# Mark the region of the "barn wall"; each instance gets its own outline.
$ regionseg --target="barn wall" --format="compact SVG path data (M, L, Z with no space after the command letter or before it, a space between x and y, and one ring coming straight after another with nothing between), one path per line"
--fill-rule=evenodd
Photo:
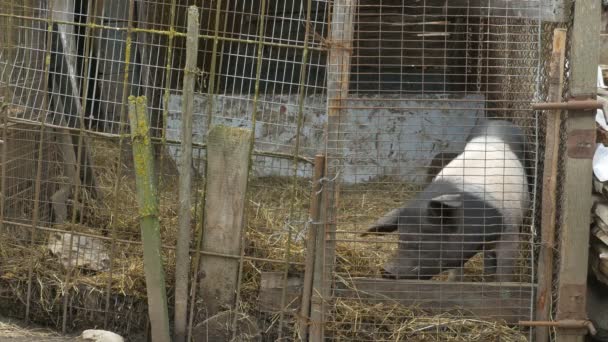
M463 146L467 134L477 119L483 116L484 100L483 95L451 96L452 101L441 95L412 96L409 100L400 99L399 95L367 96L349 100L346 104L347 112L344 127L360 127L355 132L344 132L346 159L342 177L346 183L366 181L373 177L389 176L411 182L421 181L427 167L434 155L442 151L457 150ZM264 152L293 153L298 111L298 106L281 105L281 103L297 103L298 96L260 96L258 108L260 116L256 126L256 150ZM325 147L323 130L328 118L323 105L326 100L323 96L305 97L301 143L301 155L311 158ZM214 123L240 127L251 127L250 115L253 111L251 97L216 97L213 111ZM256 176L293 175L290 159L275 157L256 158L254 169ZM182 96L174 95L170 97L167 139L180 140ZM194 142L203 142L206 127L207 95L197 95L194 102ZM310 165L300 164L299 171L300 176L310 174ZM169 149L175 159L179 157L179 149L174 146ZM276 122L287 122L293 125L281 125ZM203 158L199 166L203 171ZM391 103L391 107L386 106L387 100Z

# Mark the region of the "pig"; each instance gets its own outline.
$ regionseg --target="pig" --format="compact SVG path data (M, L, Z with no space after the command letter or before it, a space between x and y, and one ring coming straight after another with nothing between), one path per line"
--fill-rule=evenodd
M451 152L440 152L434 157L430 164L427 168L426 177L424 181L424 185L431 183L438 173L448 164L459 155L459 153Z
M524 133L518 126L503 120L485 120L472 129L463 151L455 157L433 178L431 183L404 206L391 211L379 219L368 229L366 234L380 234L398 231L399 241L396 255L384 265L383 276L388 278L411 279L429 279L446 270L461 269L465 262L482 250L484 255L484 274L503 282L513 281L518 253L520 229L531 203L530 193L532 176L527 170Z

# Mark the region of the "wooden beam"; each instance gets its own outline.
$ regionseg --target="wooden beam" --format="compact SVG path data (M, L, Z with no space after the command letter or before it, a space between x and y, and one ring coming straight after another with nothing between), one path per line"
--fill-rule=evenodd
M515 17L525 19L538 19L549 22L566 22L569 18L570 6L573 0L534 0L536 1L525 0L429 0L425 1L427 7L436 8L447 4L450 9L462 8L467 10L468 15L482 16L487 17ZM362 9L378 6L377 0L360 0L359 3ZM403 4L402 0L384 0L383 3L385 7L400 6Z
M545 0L541 1L519 0L450 0L449 5L454 7L463 6L468 6L470 15L477 15L493 17L512 17L524 19L539 19L546 22L564 22L568 20L569 16L571 0Z
M175 311L174 315L175 327L174 338L176 342L182 342L186 341L187 331L188 287L190 267L190 240L191 220L192 156L193 151L192 147L194 87L196 76L198 48L199 19L199 12L197 6L191 6L188 10L188 22L186 42L186 64L184 74L182 102L183 100L182 121L181 158L179 168L179 224L176 251L175 296Z
M565 180L563 186L563 209L564 217L561 231L559 281L558 289L557 320L573 319L578 320L586 319L586 302L590 225L592 178L592 159L595 148L595 111L572 110L568 112L566 153L565 160ZM570 95L575 98L594 99L596 92L597 70L599 57L600 1L576 1L572 33L571 54ZM582 342L587 331L574 329L557 329L557 342Z
M597 86L597 74L599 59L599 36L601 7L598 1L584 1L582 2L576 2L572 32L571 57L571 71L570 92L572 97L579 97L586 96L592 98L596 98Z
M559 154L559 141L562 110L554 110L548 112L546 124L545 151L543 177L541 220L541 249L539 254L538 275L538 290L536 296L536 321L549 321L551 308L553 281L553 254L555 242L556 205L557 175ZM548 102L561 102L563 89L567 31L563 29L555 29L553 39L553 48L549 72L549 87ZM549 328L545 326L536 327L536 341L548 341L549 335Z
M341 127L346 111L342 106L342 102L348 98L350 79L350 71L353 42L353 24L354 14L356 10L357 0L334 0L328 41L331 42L329 49L327 76L327 104L328 120L325 133L326 144L325 177L327 181L323 182L320 214L322 225L317 233L317 241L314 265L313 286L311 310L311 318L310 341L320 342L325 340L323 328L326 314L325 303L331 296L333 266L335 262L335 241L337 204L339 191L339 177L341 166L343 162L341 152Z
M245 196L250 159L249 154L251 138L251 131L247 129L217 125L209 130L208 139L207 187L204 214L204 228L202 250L206 252L220 253L236 257L229 258L207 255L201 256L200 277L200 292L208 317L217 314L226 307L233 308L236 294L243 227L243 222L245 203Z
M516 323L520 320L529 320L533 285L525 283L489 283L467 282L448 282L424 280L399 280L367 278L353 278L348 280L348 284L336 283L335 296L342 298L353 298L360 300L396 302L405 306L415 306L423 310L427 310L431 313L439 314L450 310L459 309L470 312L472 316L482 319Z

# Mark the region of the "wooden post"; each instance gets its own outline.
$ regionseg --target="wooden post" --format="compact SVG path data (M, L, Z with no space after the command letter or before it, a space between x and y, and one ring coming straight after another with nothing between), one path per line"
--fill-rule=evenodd
M192 141L194 86L196 74L198 50L199 12L196 6L191 6L188 10L188 24L186 42L186 62L183 85L182 137L181 142L181 162L179 166L179 228L176 249L175 301L175 330L174 334L175 342L185 342L187 333L188 283L188 277L190 269L190 254L191 204L192 172Z
M538 274L538 289L536 295L536 321L546 321L550 319L553 281L553 257L556 216L556 198L559 143L562 110L553 110L546 113L546 129L542 195L541 226L541 248L539 256ZM566 29L555 29L553 39L553 48L549 72L548 102L561 102L563 89L566 39ZM541 342L548 341L550 328L543 326L536 329L536 341Z
M299 330L300 340L306 341L308 336L312 292L315 255L321 252L316 250L316 242L319 235L317 232L320 224L320 205L322 193L321 178L322 180L325 167L325 157L322 155L315 156L314 167L313 183L309 216L311 221L309 227L307 241L304 278L301 305L299 324Z
M207 177L207 188L204 212L205 223L202 249L206 252L212 252L230 255L236 258L226 258L208 255L202 256L200 271L201 282L200 286L201 294L208 316L214 315L226 308L234 307L235 292L237 285L242 231L249 164L249 154L251 138L251 130L217 125L209 130L207 146L208 166L206 171Z
M564 219L562 227L560 249L560 259L557 312L557 320L586 320L586 293L591 204L592 204L592 159L594 154L596 133L595 124L595 111L569 110L567 122L567 143L565 161L564 199L563 206ZM570 66L571 64L570 94L573 98L584 99L594 99L596 95L597 68L599 56L600 1L576 1L572 34ZM557 342L583 342L586 331L579 329L569 329L557 328Z
M326 170L323 185L320 215L323 229L317 231L317 242L315 252L314 276L311 315L311 324L310 341L324 341L325 302L331 297L332 281L330 277L335 263L335 250L336 212L339 193L339 179L342 162L341 125L346 111L343 107L344 101L348 98L350 75L350 60L352 52L353 28L353 17L357 0L335 0L333 7L329 37L328 41L332 43L329 49L327 78L328 120L325 137L327 157L325 163Z
M142 237L144 258L144 264L148 301L148 307L152 332L152 342L170 342L168 313L166 293L166 287L162 262L157 190L155 180L153 155L147 115L146 98L129 96L129 119L133 148L133 153Z

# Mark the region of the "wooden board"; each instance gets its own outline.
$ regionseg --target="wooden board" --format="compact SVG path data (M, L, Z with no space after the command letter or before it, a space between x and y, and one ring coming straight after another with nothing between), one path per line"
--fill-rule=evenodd
M281 298L284 286L284 272L265 272L261 274L261 280L258 307L261 312L277 313L281 311ZM288 276L287 283L286 300L285 300L287 312L295 313L295 310L299 307L303 284L303 277L299 275Z
M190 246L191 238L190 234L192 217L191 191L192 187L192 168L193 148L192 144L193 132L193 108L195 73L197 60L199 23L198 17L199 13L197 8L193 6L188 9L187 51L186 64L184 75L182 100L183 104L181 134L181 159L179 165L179 191L178 232L175 256L175 276L174 337L175 342L185 342L187 337L187 324L188 290L190 266Z
M460 8L467 9L469 14L473 16L500 17L509 16L530 19L538 19L549 22L565 22L568 18L570 0L544 0L540 1L520 0L448 0L428 0L424 2L427 7L439 7L443 6L447 3L450 8ZM382 2L384 6L397 6L403 4L402 0L385 0ZM360 0L360 6L373 6L379 3L375 0Z
M232 307L234 303L238 276L239 260L241 241L246 189L249 167L249 150L251 138L251 130L217 125L211 129L208 136L208 154L207 189L204 212L205 222L202 249L205 251L225 254L235 256L235 258L228 258L206 255L202 256L200 270L201 274L200 291L201 297L209 315L218 314L225 306Z
M451 310L460 309L470 312L472 316L489 320L505 321L509 323L515 323L521 320L529 320L531 313L531 309L533 285L516 283L491 283L455 282L398 280L365 278L354 278L349 280L349 284L337 283L335 293L337 297L367 300L396 302L406 306L416 306L420 308L437 314Z
M557 292L557 320L573 319L580 320L587 318L586 301L591 209L592 173L592 159L596 136L595 111L573 111L568 111L567 136L565 163L565 178L563 186L564 201L562 210L564 217L561 231L559 281ZM571 47L570 95L575 98L595 98L597 87L597 74L599 55L600 1L576 1ZM582 342L587 331L572 329L557 329L556 342Z
M556 212L557 199L556 195L559 152L561 119L562 111L558 110L547 111L547 119L545 139L545 147L542 194L541 224L541 249L539 254L538 291L536 295L536 320L545 321L550 318L550 303L552 298L555 238ZM548 102L562 102L567 31L563 29L554 30L552 53L549 72L549 87ZM549 334L549 327L537 327L536 332L536 341L547 341Z
M328 117L325 132L326 150L325 171L324 176L332 181L324 182L321 195L320 225L316 235L317 238L315 252L311 314L310 340L316 342L324 341L324 325L326 312L325 299L331 296L331 281L327 281L332 272L335 262L335 245L336 217L339 187L338 178L343 156L339 154L341 147L341 125L344 120L345 110L340 107L344 99L348 98L349 88L354 25L353 21L357 0L335 0L333 8L329 41L333 42L329 50L327 78L327 109Z

